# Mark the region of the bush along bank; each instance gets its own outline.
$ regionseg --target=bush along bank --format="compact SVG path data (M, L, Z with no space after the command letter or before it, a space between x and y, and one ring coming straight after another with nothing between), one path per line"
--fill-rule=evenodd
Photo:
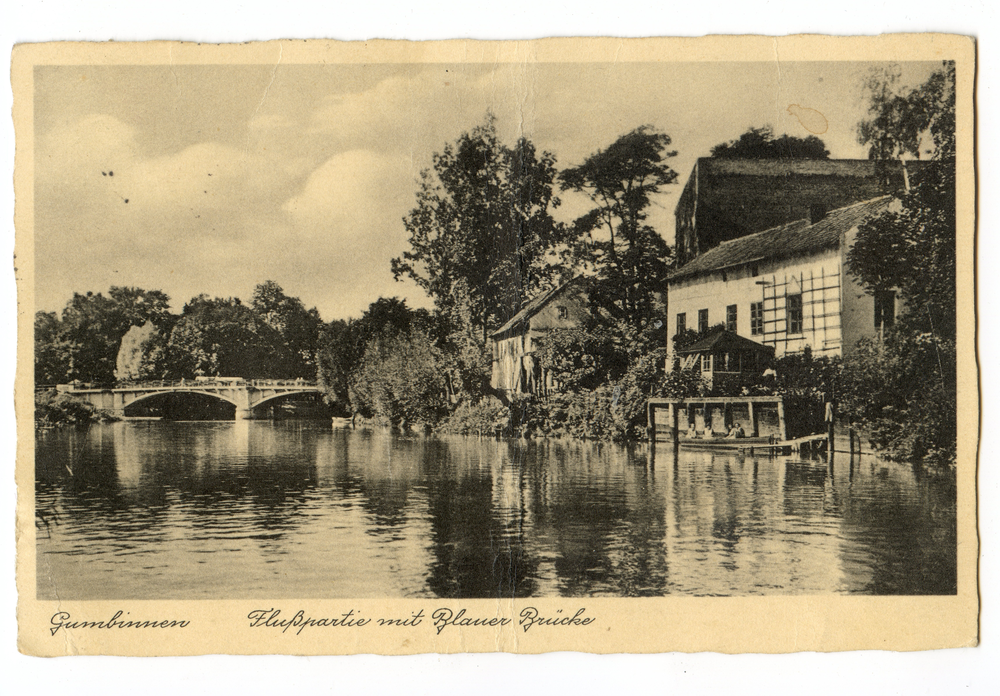
M621 442L647 440L646 404L649 398L678 398L751 395L759 396L780 395L785 399L791 429L799 436L822 422L825 402L835 391L835 383L840 371L840 359L814 358L809 354L788 356L776 362L774 375L741 379L719 380L714 384L707 383L698 372L687 370L664 371L661 351L653 351L634 362L620 379L607 381L591 389L582 388L540 396L525 394L511 394L509 406L492 396L463 402L436 427L438 432L497 437L560 437Z
M94 423L109 422L121 420L109 412L97 408L87 402L77 399L65 394L59 394L55 390L36 393L35 400L35 421L36 427L44 428L68 425L84 426Z

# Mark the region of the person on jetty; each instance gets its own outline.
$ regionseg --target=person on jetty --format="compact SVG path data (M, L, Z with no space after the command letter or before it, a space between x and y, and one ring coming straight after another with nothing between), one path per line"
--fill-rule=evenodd
M745 437L745 433L742 427L739 422L735 422L732 426L727 436L729 438L741 438Z

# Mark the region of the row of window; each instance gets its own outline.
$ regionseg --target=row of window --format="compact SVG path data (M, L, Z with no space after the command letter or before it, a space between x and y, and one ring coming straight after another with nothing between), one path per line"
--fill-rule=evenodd
M786 330L788 334L799 334L803 332L803 307L801 294L786 296ZM751 335L762 335L764 331L763 302L750 302L750 321ZM726 330L737 333L738 306L734 304L726 307ZM707 308L698 310L698 332L705 333L709 327L709 312ZM676 318L676 326L677 334L683 333L686 329L686 313L677 313Z
M895 310L895 291L877 291L874 295L874 328L889 328L894 324ZM786 333L791 334L803 334L803 303L801 293L785 296L786 310ZM764 317L763 302L750 302L750 323L751 335L764 335ZM726 307L726 330L737 333L738 306L734 304ZM698 314L698 332L705 333L709 327L709 309L699 309ZM686 313L677 313L676 318L677 335L686 331Z

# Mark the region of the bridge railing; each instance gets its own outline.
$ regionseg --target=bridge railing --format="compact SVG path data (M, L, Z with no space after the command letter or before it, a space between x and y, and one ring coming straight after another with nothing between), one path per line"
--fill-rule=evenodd
M281 379L250 379L223 378L215 379L146 380L139 382L120 383L112 385L85 383L72 383L68 385L44 385L40 387L36 387L36 391L65 388L69 391L102 389L189 388L251 387L258 388L272 388L276 387L299 388L317 388L317 383L313 381Z

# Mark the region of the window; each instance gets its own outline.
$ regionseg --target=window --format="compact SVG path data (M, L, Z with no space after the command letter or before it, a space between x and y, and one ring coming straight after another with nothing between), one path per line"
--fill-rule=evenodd
M802 298L801 294L786 295L786 308L787 334L799 334L803 332L803 321Z
M892 327L894 323L895 313L895 291L890 291L881 290L875 292L874 299L874 324L875 328L887 329Z
M735 333L737 332L737 304L727 306L726 315L726 330Z
M567 307L563 306L556 306L557 314L557 319L568 319L568 312Z
M708 319L708 309L701 309L698 313L698 331L702 333L707 332L709 326Z
M752 302L750 306L751 326L751 335L761 335L764 333L763 326L763 302Z
M678 313L676 316L676 334L679 335L683 334L686 330L686 313Z

